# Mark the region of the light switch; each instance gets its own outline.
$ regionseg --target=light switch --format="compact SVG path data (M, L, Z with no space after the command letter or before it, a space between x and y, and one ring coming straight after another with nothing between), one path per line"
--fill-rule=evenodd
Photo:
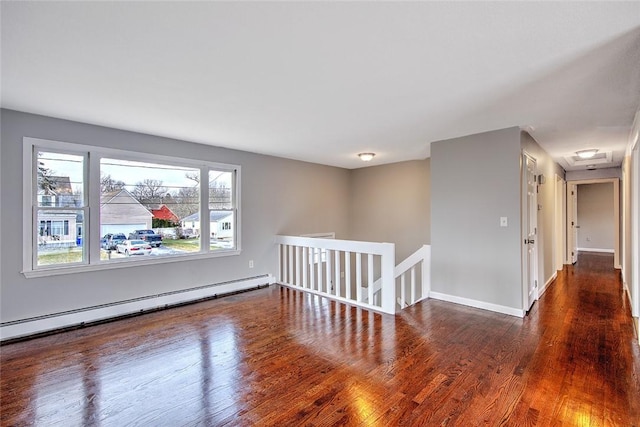
M508 218L506 217L500 217L500 227L507 227L508 225Z

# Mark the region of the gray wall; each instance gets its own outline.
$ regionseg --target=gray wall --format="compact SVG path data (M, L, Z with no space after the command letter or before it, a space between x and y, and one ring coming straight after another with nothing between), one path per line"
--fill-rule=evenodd
M613 251L615 246L614 231L614 216L613 195L614 187L612 183L596 183L594 184L581 184L577 186L578 193L577 202L577 206L578 224L580 227L578 231L578 249L604 249Z
M0 321L4 322L70 310L219 282L277 272L277 253L274 249L273 238L277 233L296 234L335 231L338 238L346 237L349 206L349 171L342 169L214 147L6 110L1 110L1 117L1 216L4 220L1 225ZM25 136L149 153L238 164L242 167L242 253L236 256L131 267L100 271L27 279L20 273L22 262L22 140ZM255 268L248 269L248 260L254 260ZM130 277L145 277L145 280L130 281Z
M520 223L520 163L521 143L520 130L516 127L449 140L431 143L431 201L432 291L522 310ZM508 217L508 227L500 227L499 217Z
M383 242L391 242L396 244L396 264L417 250L421 246L430 242L430 159L418 161L411 161L352 170L350 183L351 205L349 221L350 239Z
M602 169L588 170L570 171L566 172L566 179L569 181L574 181L596 179L601 179L616 178L620 179L622 176L622 170L620 166L615 168L604 168Z

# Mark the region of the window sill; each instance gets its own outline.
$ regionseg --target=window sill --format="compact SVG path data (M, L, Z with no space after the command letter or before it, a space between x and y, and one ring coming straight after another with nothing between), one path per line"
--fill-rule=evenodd
M175 262L196 260L203 259L219 258L229 256L235 256L241 253L240 249L229 250L195 254L166 256L141 259L126 259L102 262L97 264L87 265L80 265L53 267L34 270L25 270L21 273L27 278L36 278L89 272L133 267L150 265L163 264L170 262Z

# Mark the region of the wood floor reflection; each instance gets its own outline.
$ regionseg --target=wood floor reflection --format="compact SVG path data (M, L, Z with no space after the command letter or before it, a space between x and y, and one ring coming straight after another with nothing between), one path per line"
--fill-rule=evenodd
M1 420L2 426L53 425L149 426L242 425L288 426L309 425L461 425L496 425L631 426L640 424L640 352L634 336L629 310L610 256L586 253L573 267L567 267L524 320L431 299L394 316L375 314L278 286L0 347Z

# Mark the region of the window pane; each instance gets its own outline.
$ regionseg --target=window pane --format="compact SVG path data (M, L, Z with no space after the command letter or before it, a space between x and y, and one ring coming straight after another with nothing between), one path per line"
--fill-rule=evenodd
M233 181L232 183L233 173L228 171L221 171L211 170L209 173L209 209L215 210L232 209L233 207L233 195L232 189Z
M103 252L101 259L118 259L134 253L153 256L166 256L200 251L199 224L200 190L200 173L199 169L162 164L103 158L100 163L101 189L100 223L101 247ZM124 234L126 238L143 240L152 246L152 252L132 250L124 244L116 244L104 241L108 234ZM191 224L188 231L183 229L185 223Z
M37 201L39 207L84 207L83 194L83 188L84 156L71 155L49 152L39 151L37 157Z
M84 215L82 210L49 210L39 209L37 215L37 266L77 263L83 262L84 243L82 240L82 229L84 222Z
M210 210L210 229L211 233L210 244L210 250L233 249L235 248L235 240L234 236L235 230L234 212L229 210Z

